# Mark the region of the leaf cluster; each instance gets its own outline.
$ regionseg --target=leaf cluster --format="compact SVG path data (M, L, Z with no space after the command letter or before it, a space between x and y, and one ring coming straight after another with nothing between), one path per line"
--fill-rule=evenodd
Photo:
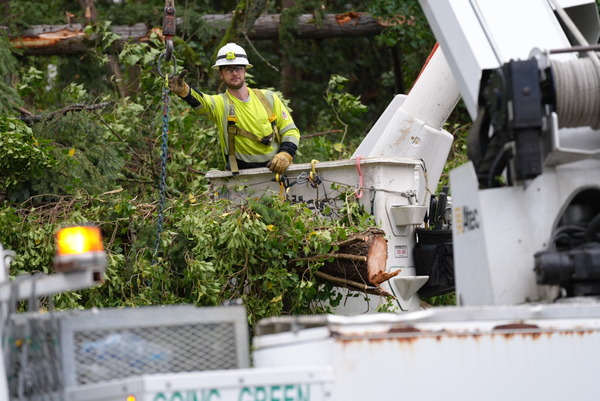
M382 45L389 48L395 47L399 48L402 55L402 62L404 73L405 87L410 88L417 77L427 57L435 43L435 39L421 8L418 0L408 0L400 2L392 0L376 0L371 2L368 7L369 12L374 16L385 22L387 26L383 33L377 36L377 41Z
M205 289L204 293L199 291L194 295L207 301L242 299L250 314L251 322L263 317L287 314L305 314L329 311L331 306L339 303L339 294L332 292L331 286L318 283L312 274L327 258L310 258L315 255L326 255L333 250L335 241L344 238L350 233L365 227L345 226L338 221L320 217L304 205L281 200L277 195L264 194L260 199L250 199L247 204L234 204L228 200L218 200L198 203L191 214L182 217L177 223L178 230L184 235L173 248L185 248L185 265L197 265L213 276L213 280L198 281L197 290ZM220 283L218 288L205 286L207 282Z
M8 39L4 30L0 30L0 77L6 77L10 78L18 68L17 60L10 50ZM8 115L12 114L14 108L22 105L22 101L20 100L14 87L10 83L11 80L0 79L0 114L4 115Z
M58 164L53 155L53 147L49 141L37 139L33 136L32 130L21 121L0 116L0 152L1 156L0 161L0 189L0 196L5 198L24 189L31 180L38 180L44 177L48 169L52 169Z

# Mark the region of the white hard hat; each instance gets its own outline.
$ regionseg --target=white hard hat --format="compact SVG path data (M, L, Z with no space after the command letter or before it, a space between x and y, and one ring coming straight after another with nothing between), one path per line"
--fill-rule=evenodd
M253 65L249 63L245 50L240 46L234 43L228 43L220 48L218 52L215 64L211 67L214 69L218 69L222 66L233 65L243 65L247 68L252 68Z

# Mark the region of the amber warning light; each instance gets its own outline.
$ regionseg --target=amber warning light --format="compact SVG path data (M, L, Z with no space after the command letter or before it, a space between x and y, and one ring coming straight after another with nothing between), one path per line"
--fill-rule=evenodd
M104 272L106 265L106 254L103 247L101 233L99 228L95 226L71 226L60 229L57 233L56 238L57 252L54 265L56 271L66 272L70 271L91 270L97 272Z

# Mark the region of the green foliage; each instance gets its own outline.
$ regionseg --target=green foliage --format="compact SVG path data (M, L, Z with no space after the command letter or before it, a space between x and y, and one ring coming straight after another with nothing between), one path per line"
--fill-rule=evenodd
M0 77L10 77L17 69L17 61L10 49L10 46L5 33L4 30L0 30ZM18 95L16 90L3 79L0 79L0 114L7 115L14 115L14 108L22 105L22 102Z
M346 85L349 80L346 78L335 74L331 76L327 88L324 94L325 101L330 106L336 121L341 124L343 128L342 140L335 146L339 148L338 152L342 153L344 140L348 131L349 124L343 121L348 120L366 111L366 107L360 102L360 97L358 97L342 91L346 88Z
M317 26L322 25L324 10L320 1L310 0L303 0L299 1L294 1L292 5L280 10L280 25L278 34L279 38L279 42L284 44L283 50L288 56L295 53L293 49L300 42L295 39L295 34L298 30L298 17L303 14L308 12L314 15Z
M418 0L406 0L401 2L390 0L373 0L366 9L374 16L387 23L387 27L382 34L377 37L379 43L387 47L398 47L403 55L402 60L406 88L411 87L428 55L431 51L435 43L435 39L430 29L427 21L419 4Z
M449 182L449 174L451 170L467 162L468 161L467 152L467 138L472 124L469 120L467 112L463 103L461 101L446 124L445 123L444 129L453 134L454 138L452 146L449 155L438 184L438 193L444 185L450 187Z
M331 76L331 77L324 95L327 104L331 106L338 117L343 113L348 113L352 115L357 115L365 111L366 107L360 102L360 98L347 93L342 92L346 87L347 82L350 81L346 78L335 74Z
M137 43L133 44L129 43L124 45L118 56L119 59L124 65L131 66L135 65L139 63L145 67L152 66L157 60L161 53L158 49L145 43Z
M423 298L422 301L425 304L431 307L438 306L452 306L457 305L456 295L455 291L451 293L427 298Z
M164 0L155 0L141 1L137 0L131 1L122 1L115 4L108 4L113 1L106 0L103 2L96 2L100 3L97 7L103 14L105 19L112 22L116 25L132 25L136 23L144 22L150 24L150 26L161 26L165 3Z
M65 12L69 12L73 13L79 11L79 5L75 2L67 0L44 1L30 0L20 0L18 1L10 1L6 6L2 5L8 13L3 13L1 20L3 25L8 26L13 30L19 31L22 29L32 25L38 25L42 22L48 24L65 24Z
M60 226L91 221L101 222L109 262L105 285L76 294L64 294L56 298L57 307L108 307L156 304L187 303L206 306L217 305L232 299L242 299L248 309L250 322L269 316L326 312L340 301L340 295L332 291L332 287L318 282L312 274L327 258L322 256L335 251L335 242L347 238L348 234L371 227L374 223L360 209L350 204L338 211L339 220L319 216L302 204L288 202L268 193L245 204L235 204L227 200L212 200L205 194L189 199L173 199L169 202L158 263L152 265L155 226L148 223L147 216L155 211L155 206L137 202L123 194L91 196L83 191L71 196L64 197L48 206L44 205L0 209L0 243L17 252L18 257L11 266L11 274L37 272L48 272L54 250L53 234Z
M285 314L304 314L328 311L330 306L339 302L338 295L331 292L331 288L318 283L312 274L326 259L318 255L326 255L335 250L335 242L346 238L351 233L366 229L373 224L372 220L348 216L347 212L358 213L358 209L342 208L339 219L329 219L316 214L304 205L281 200L278 195L266 194L257 199L251 199L244 205L233 204L227 200L219 200L198 202L177 221L176 226L181 235L173 245L175 249L185 248L185 265L204 267L202 273L208 276L206 281L202 281L202 276L195 277L193 298L215 302L241 298L249 311L251 322L264 317ZM220 283L216 287L208 283ZM349 219L353 221L353 225L348 224Z
M30 190L34 192L20 194L25 198L37 193L60 196L72 194L77 190L84 190L91 193L99 193L114 189L116 179L120 178L123 165L123 146L114 140L104 125L84 114L78 113L69 113L60 118L45 120L35 125L33 129L37 136L52 144L52 158L57 162L45 170L43 175L38 177L32 177Z
M302 146L302 150L297 160L299 162L309 162L313 159L321 160L342 159L347 158L351 155L354 148L353 144L350 146L345 143L348 133L352 127L357 125L361 114L366 111L366 107L360 100L360 96L355 96L345 91L348 79L339 75L335 74L331 76L326 89L323 94L324 99L329 108L322 110L319 114L318 119L323 126L334 127L336 131L340 131L338 136L318 136L308 141L303 140ZM340 139L334 142L330 140L331 137Z
M0 172L0 188L3 188L4 193L0 192L0 196L13 198L24 189L31 180L37 180L46 176L48 170L56 166L56 160L53 156L53 148L48 140L37 139L33 134L32 130L19 120L0 116Z
M88 38L93 38L96 50L95 54L100 64L103 65L109 61L109 57L106 51L119 39L120 36L110 30L112 22L108 21L101 21L92 25L88 25L83 29Z
M35 67L36 66L29 66L24 68L20 74L21 78L21 82L18 84L17 88L22 96L33 95L36 91L40 89L39 85L35 85L40 82L44 79L44 73Z

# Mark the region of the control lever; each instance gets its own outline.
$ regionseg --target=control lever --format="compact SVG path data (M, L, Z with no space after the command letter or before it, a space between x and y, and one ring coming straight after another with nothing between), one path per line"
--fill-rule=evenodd
M440 230L444 228L445 213L447 198L448 187L443 187L439 195L439 199L437 204L437 208L434 223L434 230Z
M431 195L429 209L427 218L428 220L428 225L432 227L434 226L435 222L436 214L437 200L435 195Z

